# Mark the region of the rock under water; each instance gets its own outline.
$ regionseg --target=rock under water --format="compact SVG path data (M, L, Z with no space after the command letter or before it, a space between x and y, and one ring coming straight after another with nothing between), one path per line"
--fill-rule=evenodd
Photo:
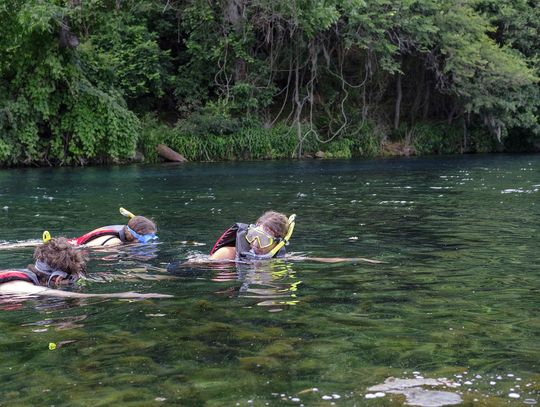
M409 405L424 407L435 407L459 404L463 401L460 395L451 392L435 390L427 390L421 386L434 386L457 387L452 381L445 379L416 378L414 379L397 379L393 377L386 379L384 383L370 387L368 390L372 392L384 392L392 394L400 394L406 396L406 404Z

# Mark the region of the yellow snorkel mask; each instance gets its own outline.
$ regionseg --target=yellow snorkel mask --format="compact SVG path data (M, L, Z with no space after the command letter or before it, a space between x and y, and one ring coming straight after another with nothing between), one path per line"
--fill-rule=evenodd
M250 225L246 233L245 238L250 245L253 245L254 242L257 242L259 248L264 249L273 245L275 240L273 236L265 231L261 226Z
M247 241L251 244L255 241L257 241L259 247L263 249L272 245L276 240L261 228L256 226L251 226L248 230L245 237ZM288 229L286 235L282 238L281 238L273 249L264 255L259 255L249 254L248 257L259 259L266 259L274 257L279 251L282 248L288 243L294 230L296 214L292 214L288 219Z

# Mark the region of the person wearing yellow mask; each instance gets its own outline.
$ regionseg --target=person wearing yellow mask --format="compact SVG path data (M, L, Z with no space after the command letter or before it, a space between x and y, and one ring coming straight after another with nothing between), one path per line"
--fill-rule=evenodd
M294 229L296 215L292 215L288 217L282 213L274 211L267 211L254 224L236 223L226 230L216 242L213 247L210 253L210 260L240 260L244 259L259 260L274 258L284 257L286 252L285 246L289 241Z

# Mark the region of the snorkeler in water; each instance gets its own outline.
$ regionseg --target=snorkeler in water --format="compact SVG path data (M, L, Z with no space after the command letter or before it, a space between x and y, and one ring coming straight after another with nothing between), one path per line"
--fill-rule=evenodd
M216 242L213 247L210 253L210 260L260 260L284 257L286 252L285 247L291 238L294 228L296 215L292 215L288 217L282 213L271 211L266 212L253 224L236 223L226 230Z
M74 245L97 246L110 246L133 242L146 243L154 241L158 239L157 234L157 225L151 220L142 216L137 216L123 208L120 208L120 213L125 216L130 218L127 225L113 225L101 227L76 238L70 239L69 242Z
M296 256L286 255L285 245L287 245L294 231L296 215L292 215L288 218L282 212L269 211L264 214L253 224L236 223L226 230L214 245L210 253L210 260L233 260L238 261L261 260L275 258L285 258L292 261L312 261L328 263L349 262L359 261L376 264L382 263L381 261L364 258L343 258L337 257L331 258Z
M43 286L50 287L69 284L73 284L85 274L86 264L86 259L83 253L77 250L64 238L57 238L51 239L47 232L44 235L44 243L36 247L34 254L35 263L27 266L27 270L4 270L0 271L0 284L4 285L12 281L22 281L30 283L37 286Z
M54 287L74 285L85 276L86 266L86 259L83 253L71 244L67 239L62 237L51 239L49 233L44 232L44 243L36 247L34 254L35 263L30 265L25 269L14 269L0 270L0 294L6 294L29 295L33 294L63 297L85 298L92 297L121 298L150 298L171 297L163 294L143 294L130 292L101 294L86 294L55 289Z

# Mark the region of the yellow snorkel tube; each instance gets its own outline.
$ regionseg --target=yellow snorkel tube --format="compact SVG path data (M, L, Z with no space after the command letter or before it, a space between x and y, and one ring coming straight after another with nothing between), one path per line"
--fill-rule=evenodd
M44 231L42 235L43 244L44 243L46 243L52 239L51 235L49 231Z
M133 218L137 215L135 215L131 212L122 207L120 207L119 210L121 215L122 215L131 219L132 218Z
M268 257L272 257L276 255L282 247L286 245L289 241L291 237L294 230L296 214L292 214L288 219L288 223L289 225L287 233L280 241L267 255Z

